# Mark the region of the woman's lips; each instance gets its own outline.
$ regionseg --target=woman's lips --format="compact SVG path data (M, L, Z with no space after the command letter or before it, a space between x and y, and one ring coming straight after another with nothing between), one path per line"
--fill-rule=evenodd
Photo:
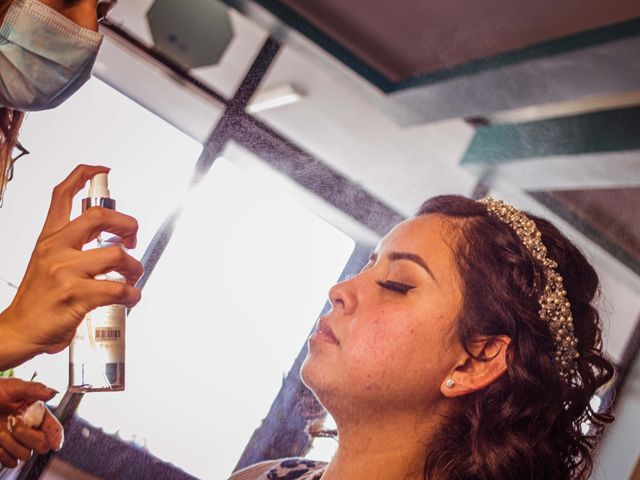
M315 340L322 341L339 345L339 342L336 337L332 330L324 319L320 319L318 326L313 334L310 339Z

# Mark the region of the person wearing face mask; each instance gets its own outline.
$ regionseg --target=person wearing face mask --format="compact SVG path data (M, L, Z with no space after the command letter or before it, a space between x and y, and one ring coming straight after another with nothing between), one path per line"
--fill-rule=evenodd
M37 111L57 107L79 89L90 77L103 36L97 31L98 19L105 16L115 4L115 0L97 3L97 0L0 0L0 106L0 196L12 174L12 156L15 148L22 149L18 141L18 133L25 111Z
M95 174L109 172L107 167L80 165L54 189L48 214L22 281L10 306L0 314L0 371L15 366L41 353L56 353L68 346L78 325L87 313L98 306L114 304L134 305L140 300L140 291L134 286L143 271L141 263L118 247L82 251L82 246L104 231L120 236L128 249L136 246L137 220L120 212L94 207L70 222L72 199ZM97 22L114 5L116 1L80 0L0 0L0 202L7 183L12 177L16 150L23 150L18 141L18 132L26 111L45 110L58 106L76 92L90 77L102 39ZM12 415L35 400L49 400L53 395L51 390L38 383L11 379L11 383L0 382L0 464L13 468L19 460L25 460L35 451L42 453L56 447L43 431L16 424L12 430L2 416ZM126 279L126 283L95 281L95 275L118 270Z
M77 91L90 77L103 36L98 31L98 20L106 15L115 4L116 0L99 1L95 0L0 0L0 199L13 172L14 150L24 150L18 141L18 132L26 111L44 110L58 106Z
M38 111L56 107L78 90L90 77L103 36L97 32L98 18L105 15L115 5L115 0L98 3L94 0L0 0L0 106L0 202L7 183L13 176L14 149L25 152L18 140L18 133L26 111Z
M58 106L79 89L90 77L102 39L102 34L89 28L82 27L56 10L37 0L14 0L6 11L0 31L0 37L3 41L0 45L0 69L2 81L0 85L0 98L3 106L22 111L35 111L48 109ZM82 2L77 5L83 5L88 2Z

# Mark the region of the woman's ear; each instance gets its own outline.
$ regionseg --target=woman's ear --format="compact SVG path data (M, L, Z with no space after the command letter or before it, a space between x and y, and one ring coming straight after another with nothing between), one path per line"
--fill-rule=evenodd
M468 394L481 389L493 382L507 370L507 347L511 341L510 337L504 335L486 336L476 339L468 345L473 357L463 350L463 356L442 383L440 390L444 396L452 398Z

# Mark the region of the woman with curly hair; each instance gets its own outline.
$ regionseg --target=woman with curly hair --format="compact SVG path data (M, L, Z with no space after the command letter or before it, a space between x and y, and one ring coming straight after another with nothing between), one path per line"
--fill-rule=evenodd
M302 379L336 421L339 443L330 464L298 458L265 461L232 474L231 480L294 479L350 480L587 479L593 467L592 450L612 416L592 410L589 400L613 375L613 366L603 357L600 320L593 302L598 290L598 276L581 252L549 222L492 199L477 201L458 196L437 196L424 203L416 216L398 225L382 240L361 273L330 289L331 312L319 320L315 333L309 338L309 353L301 369ZM589 425L589 434L583 434L583 425Z

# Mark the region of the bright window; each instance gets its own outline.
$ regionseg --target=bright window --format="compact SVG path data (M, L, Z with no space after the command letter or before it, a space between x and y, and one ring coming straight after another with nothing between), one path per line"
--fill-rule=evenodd
M178 204L192 175L193 168L202 148L200 144L155 115L94 77L75 95L58 108L49 111L30 113L25 120L20 137L21 141L31 154L20 159L15 165L14 180L9 183L4 204L0 211L0 221L4 234L0 236L0 277L16 285L20 282L47 213L53 187L68 175L76 165L82 163L107 165L112 168L110 175L110 192L117 202L118 209L137 218L140 224L137 247L131 254L140 258L157 229L165 218ZM28 379L37 370L37 379L62 392L66 389L68 378L68 355L66 351L55 356L42 355L25 364L17 373ZM0 308L6 308L16 292L0 279ZM75 199L73 217L79 214L81 194Z
M223 158L217 159L208 175L192 193L183 194L202 146L172 126L98 80L92 79L81 91L57 110L29 115L22 133L22 142L33 154L20 160L0 214L2 227L13 234L0 237L0 249L13 254L4 256L0 276L17 285L23 273L49 203L51 189L79 162L111 165L110 188L121 210L137 217L140 224L139 246L133 253L139 259L159 225L180 203L184 207L173 237L146 286L141 303L130 314L127 330L127 392L86 394L77 414L126 441L146 446L151 453L200 478L225 478L233 469L254 430L266 414L287 373L325 303L328 289L338 278L355 245L352 239L299 204L285 187L263 172L242 168ZM41 355L20 368L18 373L27 379L37 370L39 380L63 392L67 383L67 351L55 356ZM12 289L3 282L2 299L10 301Z
M249 174L223 158L218 158L203 182L187 201L173 238L145 289L143 301L130 315L127 336L127 391L122 394L96 394L84 396L79 412L84 418L110 432L120 431L123 440L135 440L163 459L171 462L200 478L225 478L233 469L251 435L267 412L326 300L327 289L337 280L354 247L354 241L302 207L258 176Z

